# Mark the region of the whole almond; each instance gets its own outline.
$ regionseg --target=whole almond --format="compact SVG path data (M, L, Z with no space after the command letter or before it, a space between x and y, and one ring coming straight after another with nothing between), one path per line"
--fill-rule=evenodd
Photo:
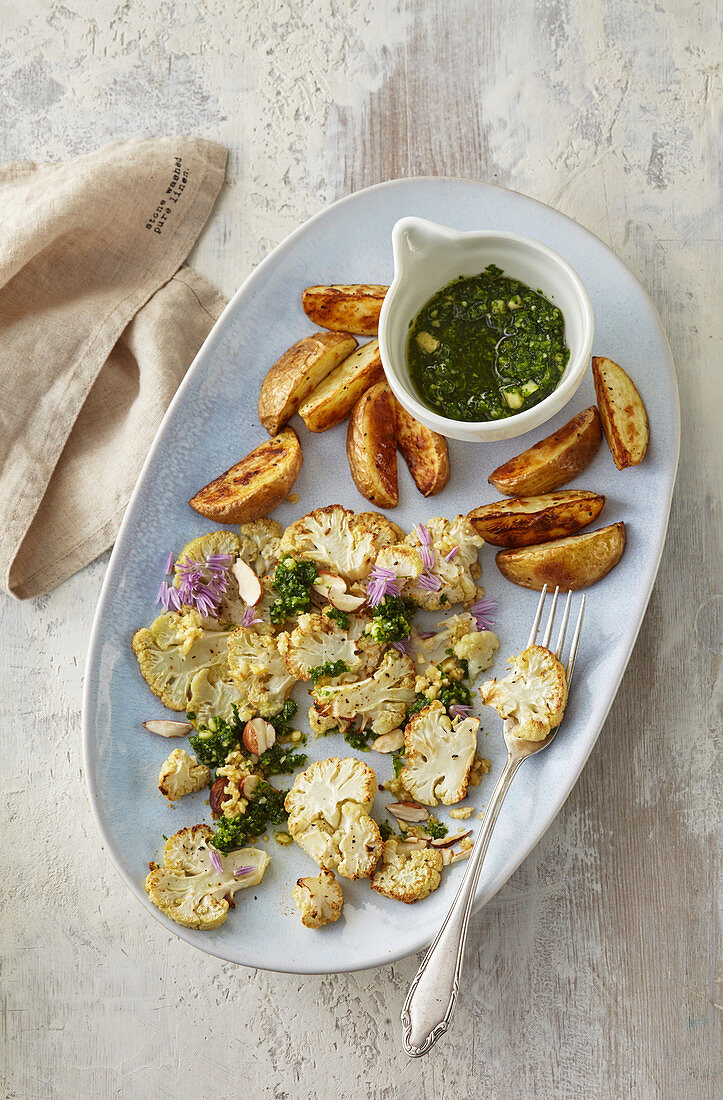
M222 814L222 804L225 799L225 792L228 781L227 778L222 776L216 779L210 790L210 808L213 814Z
M261 756L265 752L272 747L276 739L276 732L273 726L263 718L258 717L246 722L243 733L243 743L247 750L257 756Z

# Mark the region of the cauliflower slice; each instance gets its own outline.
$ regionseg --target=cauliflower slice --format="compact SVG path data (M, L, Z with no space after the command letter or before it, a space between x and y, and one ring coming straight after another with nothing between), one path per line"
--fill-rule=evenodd
M316 563L321 569L330 570L349 582L357 581L367 577L380 547L398 541L400 529L381 515L374 513L355 514L339 505L332 505L325 508L317 509L291 524L285 531L278 548L279 557L289 554L296 558L306 558Z
M499 648L499 640L494 632L487 630L483 631L475 631L463 636L453 647L454 655L460 660L466 661L470 680L474 680L481 672L489 668L493 662L495 653Z
M288 670L297 679L310 679L310 670L328 663L334 664L343 660L348 672L357 672L362 665L367 663L368 655L359 643L364 624L358 629L352 629L352 622L349 631L342 630L336 622L324 615L313 613L301 614L294 632L280 634L277 639L278 647L284 655ZM376 645L377 660L382 648Z
M167 798L170 803L186 795L200 790L209 785L211 774L210 769L205 765L199 763L194 756L190 755L184 750L179 748L172 751L162 766L158 781L158 788L161 794Z
M405 594L411 597L425 610L435 610L457 603L471 605L476 599L476 580L481 576L481 568L478 562L478 552L484 541L476 532L467 517L460 514L452 520L442 517L435 517L426 522L431 538L431 549L434 555L434 562L431 572L442 580L442 587L437 591L428 591L414 581L405 582ZM418 548L419 540L415 531L405 538L405 544ZM446 561L447 557L456 546L457 551L451 561Z
M289 672L275 637L258 633L252 628L240 627L228 636L228 662L231 675L237 685L246 705L254 708L262 715L268 717L280 712L296 681L296 677Z
M376 864L382 845L378 826L369 815L376 791L376 776L372 769L358 759L333 757L312 764L296 778L285 800L285 807L288 813L288 831L299 845L326 871L337 869L340 875L352 879L368 877Z
M279 559L278 548L284 529L275 521L265 517L240 525L240 546L239 555L245 562L253 568L259 577L272 572Z
M202 824L182 829L167 840L164 849L164 861L162 866L151 863L145 886L150 899L166 916L183 926L198 929L214 929L224 923L228 914L229 900L237 891L260 883L270 858L264 851L254 848L244 848L224 856L212 849L222 865L221 872L213 865L210 854L213 831L208 825ZM233 871L240 867L250 867L254 869L241 877L234 877Z
M371 729L378 735L389 732L402 724L408 709L415 697L414 683L415 679L414 668L410 658L394 649L386 651L379 667L371 676L356 682L318 686L313 689L314 708L323 718L348 719L361 718L364 725L371 721Z
M316 929L338 920L341 914L343 903L342 889L331 872L323 869L318 876L299 878L292 892L294 901L301 914L302 923L306 928Z
M401 581L415 580L424 570L424 565L419 551L415 546L403 544L384 547L380 550L374 563L376 567L392 570Z
M398 850L398 840L391 838L383 843L382 864L372 877L370 883L373 890L388 897L410 904L427 897L440 886L443 858L441 851L431 848L408 852Z
M450 719L441 702L436 700L412 717L405 730L405 747L408 762L401 770L400 779L403 786L415 800L429 806L438 804L451 805L466 797L470 773L475 755L479 720L470 716L458 721Z
M172 710L185 711L192 692L192 680L201 669L224 669L227 665L226 642L229 635L223 630L205 629L188 644L186 629L186 614L179 612L167 612L158 617L149 628L141 628L133 635L132 646L139 663L141 673L153 692Z
M533 741L544 740L562 721L567 699L567 683L564 667L549 650L534 644L509 660L511 670L502 680L492 679L481 686L480 693L484 703L493 707L505 719L511 720L515 726L511 732L516 738Z
M255 709L247 703L247 699L232 676L227 666L219 666L211 669L203 669L194 676L191 682L191 690L188 705L188 712L194 715L192 722L197 729L200 725L207 725L211 718L218 717L229 723L235 716L234 706L238 711L238 716L241 721L246 721L255 716Z

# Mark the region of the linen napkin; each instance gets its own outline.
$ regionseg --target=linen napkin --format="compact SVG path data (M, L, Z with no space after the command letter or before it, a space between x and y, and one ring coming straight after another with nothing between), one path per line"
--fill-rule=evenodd
M219 292L183 263L210 214L225 176L226 149L194 136L120 142L62 165L0 164L0 585L21 600L46 592L82 568L112 544L137 475L170 399L225 303Z

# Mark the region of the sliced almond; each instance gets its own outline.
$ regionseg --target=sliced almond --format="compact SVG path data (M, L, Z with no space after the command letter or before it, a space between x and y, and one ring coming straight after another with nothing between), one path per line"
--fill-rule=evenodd
M385 809L399 821L405 822L416 823L426 821L430 816L428 808L414 802L402 801L388 804Z
M245 777L242 784L242 794L244 798L249 799L253 798L255 792L262 779L257 775L250 775Z
M442 849L450 847L456 843L472 835L472 830L467 831L445 836L446 837L431 840L431 846L435 848Z
M410 853L416 851L427 849L427 843L421 838L413 837L397 843L397 852Z
M188 722L169 720L153 720L141 723L150 732L168 738L184 736L189 734L193 728L192 724Z
M243 742L248 751L257 756L261 756L265 752L272 747L276 739L276 732L273 726L263 718L258 717L246 722L243 733Z
M367 598L360 596L356 596L350 593L344 592L340 592L333 588L328 595L329 604L344 612L353 612L358 610L365 602Z
M232 565L231 570L237 582L241 598L250 606L255 606L262 597L262 586L259 578L246 562L240 558Z
M469 857L472 847L468 847L470 848L462 849L456 852L449 848L442 849L441 852L444 866L448 866Z
M404 734L401 729L397 729L376 738L371 744L371 748L376 751L383 753L390 753L400 750L404 745Z

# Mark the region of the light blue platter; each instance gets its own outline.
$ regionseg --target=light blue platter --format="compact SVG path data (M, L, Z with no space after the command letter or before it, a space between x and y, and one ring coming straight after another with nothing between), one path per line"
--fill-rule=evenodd
M560 213L516 193L473 182L426 178L383 183L341 200L304 224L261 263L231 301L195 360L164 419L133 494L108 569L92 633L84 693L84 745L86 780L102 839L126 883L153 917L194 946L229 961L272 970L307 973L348 971L388 963L423 947L434 938L465 864L449 868L437 893L412 907L377 896L366 882L343 883L345 902L342 920L317 932L303 928L290 895L298 876L316 873L314 863L298 848L266 842L272 859L261 887L236 894L237 907L219 930L204 933L180 928L148 903L143 886L149 860L161 856L162 835L210 818L206 791L169 805L157 792L157 772L170 749L178 745L145 732L142 721L169 716L140 677L131 648L132 633L155 618L154 602L167 553L213 527L186 504L198 489L266 438L257 416L258 390L266 370L288 346L314 329L301 309L301 289L315 283L390 282L392 274L390 232L397 219L413 214L463 230L489 228L520 232L548 244L573 265L588 288L595 314L594 354L605 354L630 370L646 402L651 428L650 448L641 467L617 472L605 443L574 487L602 491L608 499L597 526L623 519L629 540L622 562L590 590L573 691L562 731L550 749L528 761L517 777L499 818L479 884L476 907L491 899L539 840L569 794L597 738L626 667L650 595L664 543L679 449L679 404L674 369L666 338L652 303L626 266L596 237ZM451 442L451 483L437 498L423 499L400 461L400 506L389 515L406 529L437 514L452 516L499 497L487 482L488 472L595 401L589 375L569 405L548 424L517 440L479 445ZM369 507L352 482L345 456L346 423L323 435L311 435L295 419L305 463L294 489L301 501L281 506L273 516L284 525L315 507L338 503L359 511ZM500 601L498 673L509 655L524 644L538 596L504 581L494 563L494 549L482 548L483 584ZM481 707L480 751L492 761L491 772L471 794L474 830L504 762L501 724L492 711ZM340 736L308 741L308 756L355 755ZM392 773L388 757L361 753L382 781ZM385 795L377 800L375 815L379 820Z

